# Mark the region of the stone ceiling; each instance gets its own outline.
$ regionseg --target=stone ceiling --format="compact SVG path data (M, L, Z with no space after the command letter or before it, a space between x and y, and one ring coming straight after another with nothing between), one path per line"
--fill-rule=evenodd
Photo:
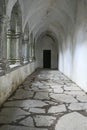
M75 22L76 14L77 0L19 0L19 1L21 8L22 13L22 17L23 31L27 23L29 23L30 32L32 31L35 37L38 38L41 34L42 33L46 31L49 31L56 34L57 36L58 37L65 35L66 31L69 26L73 26ZM10 0L8 1L7 10L7 15L10 15L13 7L17 0Z

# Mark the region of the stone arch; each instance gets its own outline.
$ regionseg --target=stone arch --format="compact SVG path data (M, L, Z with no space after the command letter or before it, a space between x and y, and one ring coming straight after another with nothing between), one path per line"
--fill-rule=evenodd
M23 11L24 7L23 9L23 4L22 0L7 0L6 4L7 3L6 10L6 14L10 20L11 18L12 11L14 7L16 4L17 2L19 5L20 9L22 13L22 22L23 20L23 13L24 9Z
M5 15L6 13L6 1L4 0L0 0L0 15Z
M21 50L20 52L21 48L21 44L22 38L21 39L22 27L22 16L20 7L19 2L18 0L17 1L13 7L11 14L11 18L9 22L9 25L7 29L7 59L10 65L11 64L18 64L16 63L20 64L21 62Z
M15 31L16 31L16 29L20 29L17 31L21 31L22 29L22 15L20 5L18 0L17 1L14 6L11 13L11 20L10 18L11 25L11 29ZM18 27L19 28L17 28L17 27Z
M58 42L57 44L58 41L54 34L52 33L54 32L52 32L48 30L40 34L37 40L36 45L36 51L35 49L37 61L40 61L38 65L39 66L42 68L43 66L43 51L46 50L51 50L51 68L54 69L58 69Z

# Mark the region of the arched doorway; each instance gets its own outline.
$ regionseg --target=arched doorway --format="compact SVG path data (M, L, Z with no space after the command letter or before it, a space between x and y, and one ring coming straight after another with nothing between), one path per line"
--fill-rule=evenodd
M56 39L54 39L56 38L52 36L51 33L47 32L45 33L38 38L36 45L36 57L38 65L38 67L42 68L57 69L58 69L58 44Z

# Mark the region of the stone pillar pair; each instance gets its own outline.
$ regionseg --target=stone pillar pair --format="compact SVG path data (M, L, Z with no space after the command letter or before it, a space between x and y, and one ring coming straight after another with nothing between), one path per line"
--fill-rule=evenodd
M19 64L20 66L22 59L22 55L21 57L22 51L22 49L21 44L22 46L21 42L22 44L22 39L20 29L19 27L16 27L16 31L11 30L10 25L7 31L7 59L9 63L9 65L14 64Z

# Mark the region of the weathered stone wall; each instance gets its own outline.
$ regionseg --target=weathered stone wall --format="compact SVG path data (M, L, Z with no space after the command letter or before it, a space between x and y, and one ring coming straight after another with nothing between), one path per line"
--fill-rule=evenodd
M69 22L67 33L68 31L66 38L63 40L62 41L60 46L59 44L60 48L60 53L59 51L60 59L59 61L60 65L60 71L61 71L71 79L75 82L83 89L86 91L87 91L87 59L86 61L87 57L87 1L85 0L79 0L78 3L77 7L76 20L74 24L74 26L70 27L70 23Z
M78 0L77 16L75 28L74 38L73 47L73 63L72 61L73 67L73 71L72 75L73 74L72 78L76 83L82 87L82 89L86 90L87 92L87 1L85 0L80 0L79 2Z
M15 91L20 84L24 81L26 77L32 73L37 67L36 61L35 60L33 56L34 51L32 51L31 52L31 61L29 58L29 42L30 44L29 38L27 40L24 36L25 34L22 30L22 22L23 13L22 15L23 8L20 7L22 7L19 0L17 1L18 0L13 1L1 0L0 3L0 105ZM25 50L26 51L22 52L22 44L26 45L25 46ZM29 27L28 25L28 30L27 37L29 37ZM23 56L24 55L25 55L25 59L27 62L24 61ZM33 44L34 44L34 41L33 41L30 43ZM33 50L33 48L31 44L31 49L32 50ZM9 3L10 2L12 3ZM23 54L24 53L26 54Z
M37 67L37 63L36 62L32 62L32 63L26 65L15 69L15 70L9 73L7 73L7 74L0 77L0 105L15 91L20 84L22 84L22 83L25 79L25 78L31 74L33 72L34 72Z

